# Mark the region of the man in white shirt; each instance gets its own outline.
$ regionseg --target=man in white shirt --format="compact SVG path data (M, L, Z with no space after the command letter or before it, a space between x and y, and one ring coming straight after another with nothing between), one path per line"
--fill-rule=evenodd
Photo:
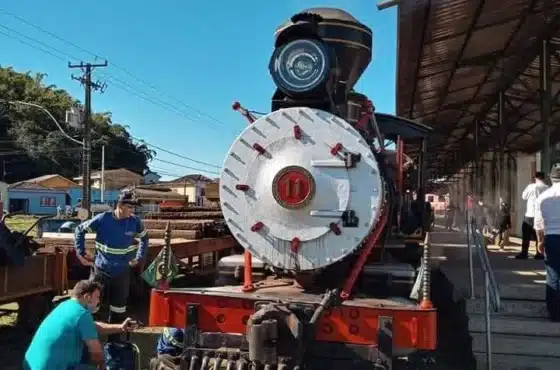
M545 257L546 281L546 296L547 308L551 321L560 322L560 168L553 168L550 175L552 186L538 197L535 203L535 212L534 225L537 236L537 249L539 253L543 253Z
M542 172L536 172L535 175L534 182L529 184L522 193L522 199L527 201L526 211L523 223L522 224L522 248L521 253L516 256L517 259L527 259L528 257L529 246L531 241L536 239L535 228L534 230L535 204L536 200L541 193L548 189L548 185L544 183L545 179L545 174ZM544 259L543 255L537 250L534 259Z

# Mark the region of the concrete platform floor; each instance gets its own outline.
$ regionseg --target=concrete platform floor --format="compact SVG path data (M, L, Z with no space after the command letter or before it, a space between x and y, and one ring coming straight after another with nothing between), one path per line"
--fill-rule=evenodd
M501 303L500 312L493 312L491 320L492 369L541 370L553 370L560 369L560 324L548 321L545 302L545 287L546 277L543 260L517 260L513 257L520 252L520 239L511 237L510 244L503 249L493 246L488 247L488 257L499 288ZM466 234L455 231L451 232L436 228L432 235L433 250L441 256L438 261L440 268L451 281L454 286L455 300L465 300L472 348L476 363L477 369L486 369L486 336L484 294L484 276L481 262L477 253L473 248L474 284L474 298L470 290L467 239ZM534 242L529 253L534 256Z

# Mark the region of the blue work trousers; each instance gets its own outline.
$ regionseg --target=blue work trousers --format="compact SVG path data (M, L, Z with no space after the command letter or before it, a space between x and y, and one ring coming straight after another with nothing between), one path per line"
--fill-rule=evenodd
M546 235L544 240L545 258L546 280L546 300L549 316L552 321L560 321L560 235Z

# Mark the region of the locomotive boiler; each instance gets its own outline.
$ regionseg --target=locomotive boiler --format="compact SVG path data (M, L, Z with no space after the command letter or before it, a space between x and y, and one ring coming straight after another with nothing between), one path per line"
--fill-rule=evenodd
M421 257L423 250L419 243L426 231L422 165L429 128L404 119L378 113L366 96L355 92L354 87L371 60L372 31L346 11L330 8L314 8L298 13L277 29L269 71L276 88L272 97L271 112L256 120L238 104L233 109L241 109L251 122L232 144L224 162L220 180L220 205L228 227L245 251L244 255L224 257L220 262L224 274L231 274L230 285L196 289L158 289L151 292L150 325L186 327L183 360L185 369L227 368L308 369L392 368L394 357L436 349L436 313L424 289L421 293L411 291L427 282L421 278L429 273ZM415 161L403 153L408 148L417 152ZM389 140L396 144L393 151L385 147Z

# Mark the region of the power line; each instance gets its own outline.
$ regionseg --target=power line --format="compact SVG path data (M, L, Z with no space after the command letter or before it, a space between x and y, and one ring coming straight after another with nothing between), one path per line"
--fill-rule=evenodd
M181 155L142 140L134 138L134 140L140 141L148 145L170 154L200 164L205 165L219 169L221 167L217 165L199 161L189 157ZM49 51L38 47L37 46L16 38L10 35L5 33L0 30L0 34L4 34L6 36L14 39L19 42L47 53L61 60L65 60L64 58ZM56 51L61 54L68 56L74 59L78 59L73 56L48 45L40 41L22 34L16 31L2 25L0 27L8 29L22 36ZM137 92L133 91L117 86L117 87L135 95L153 104L158 105L164 108L169 109L162 105L138 94ZM214 171L209 171L193 167L174 164L186 168L209 173L218 173ZM124 85L127 82L120 80ZM172 108L174 107L166 103L162 103L167 104ZM116 78L114 79L118 80L120 79Z
M179 164L174 162L163 160L157 158L153 158L154 161L156 161L172 165L196 171L214 174L219 174L219 172L217 171L204 170L202 169L184 165Z
M134 137L131 136L131 138L137 141L145 144L159 150L176 156L193 162L215 168L220 169L221 169L221 166L216 165L201 161L185 156L175 153L160 147L154 144L149 143L146 141L142 139L138 139Z
M112 61L111 65L120 70L131 77L160 94L164 95L187 108L196 112L201 116L203 116L219 124L223 125L223 122L208 114L192 106L162 90L141 78L133 74L123 67L113 62ZM50 31L31 22L23 18L4 9L0 8L0 11L48 35L81 51L89 54L93 56L97 59L103 59L107 60L107 58L102 58L97 54L80 46L73 42L59 36Z
M156 161L164 163L183 168L199 172L202 172L212 174L219 174L219 172L217 171L212 171L195 167L183 165L178 163L173 162L160 159L156 158L152 158L151 161ZM115 145L109 144L104 145L107 147L111 147L115 148L119 150L126 151L137 154L139 154L138 152L132 151L134 150L127 148L123 148Z
M126 82L119 78L106 73L100 73L104 76L119 89L136 96L154 105L174 113L187 119L193 121L198 119L190 115L169 103L157 98L151 98L148 93L135 91L135 88ZM32 44L26 41L17 38L0 30L0 34L13 39L21 43L46 53L58 59L66 62L66 57L77 60L80 59L61 50L11 28L1 25L0 27L16 34L21 37L41 45L41 47ZM54 53L48 49L54 50L57 54Z

